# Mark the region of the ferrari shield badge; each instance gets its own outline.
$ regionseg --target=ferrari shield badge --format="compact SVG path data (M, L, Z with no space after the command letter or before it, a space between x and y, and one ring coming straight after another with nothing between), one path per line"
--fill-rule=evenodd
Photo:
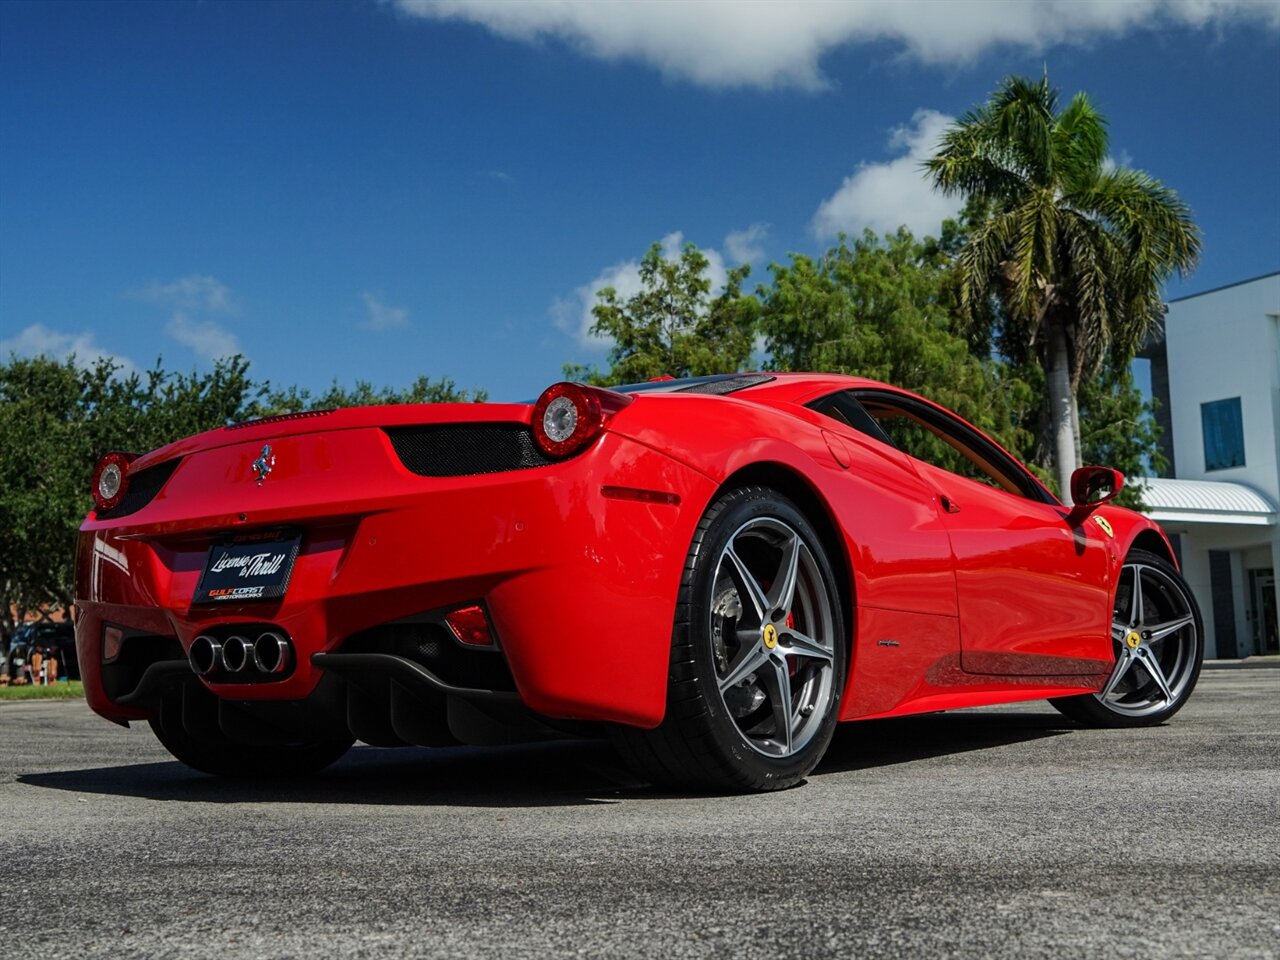
M1109 537L1114 537L1114 532L1109 522L1102 516L1095 515L1091 518L1102 530Z

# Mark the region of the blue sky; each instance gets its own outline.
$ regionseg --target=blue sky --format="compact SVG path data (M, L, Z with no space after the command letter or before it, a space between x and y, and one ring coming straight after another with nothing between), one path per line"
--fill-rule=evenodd
M524 399L559 377L563 362L601 362L605 350L582 336L592 290L607 281L628 288L636 260L653 241L706 247L717 269L750 260L755 280L790 252L821 253L835 231L906 224L930 233L953 204L929 193L916 164L948 119L980 102L1006 73L1048 73L1065 94L1087 89L1111 121L1113 156L1161 178L1188 199L1206 236L1202 264L1170 297L1280 270L1280 1L1096 0L815 3L593 4L435 0L210 3L0 3L0 352L113 355L127 365L206 369L221 352L242 351L256 376L321 389L331 381L406 385L421 373L487 389L495 399Z

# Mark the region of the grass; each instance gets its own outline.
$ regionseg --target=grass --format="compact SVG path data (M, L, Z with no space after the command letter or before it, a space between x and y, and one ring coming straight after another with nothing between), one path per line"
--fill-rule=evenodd
M20 700L53 699L82 699L84 695L83 684L79 681L69 681L43 686L35 685L13 686L0 686L0 703L7 701Z

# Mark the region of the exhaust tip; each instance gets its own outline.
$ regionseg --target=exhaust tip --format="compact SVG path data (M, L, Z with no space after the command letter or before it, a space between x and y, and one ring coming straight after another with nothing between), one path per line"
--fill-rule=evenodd
M273 631L266 631L259 636L253 646L253 659L258 670L267 674L278 674L286 672L292 664L292 650L289 641L282 635Z
M200 635L193 641L188 654L189 663L193 671L198 675L204 676L212 673L223 665L223 651L222 644L214 638L207 635Z
M233 635L227 639L223 647L222 655L223 663L227 671L233 673L240 673L247 669L253 661L253 645L245 636Z

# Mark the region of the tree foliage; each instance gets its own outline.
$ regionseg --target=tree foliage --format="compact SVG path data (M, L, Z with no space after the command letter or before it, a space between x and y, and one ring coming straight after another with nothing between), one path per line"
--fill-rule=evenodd
M436 380L420 375L409 387L401 389L390 387L376 387L367 381L358 380L351 389L334 382L325 392L313 393L310 389L293 386L279 390L265 390L253 408L253 416L259 417L293 412L391 404L409 404L483 402L488 398L487 391L459 389L454 381L447 377Z
M693 244L686 244L677 257L667 258L660 243L654 243L639 264L640 292L624 300L612 286L598 290L591 333L612 340L607 371L567 364L565 377L601 385L641 382L660 376L696 376L741 370L751 357L758 304L740 290L751 269L745 264L728 272L723 289L713 296L708 258Z

